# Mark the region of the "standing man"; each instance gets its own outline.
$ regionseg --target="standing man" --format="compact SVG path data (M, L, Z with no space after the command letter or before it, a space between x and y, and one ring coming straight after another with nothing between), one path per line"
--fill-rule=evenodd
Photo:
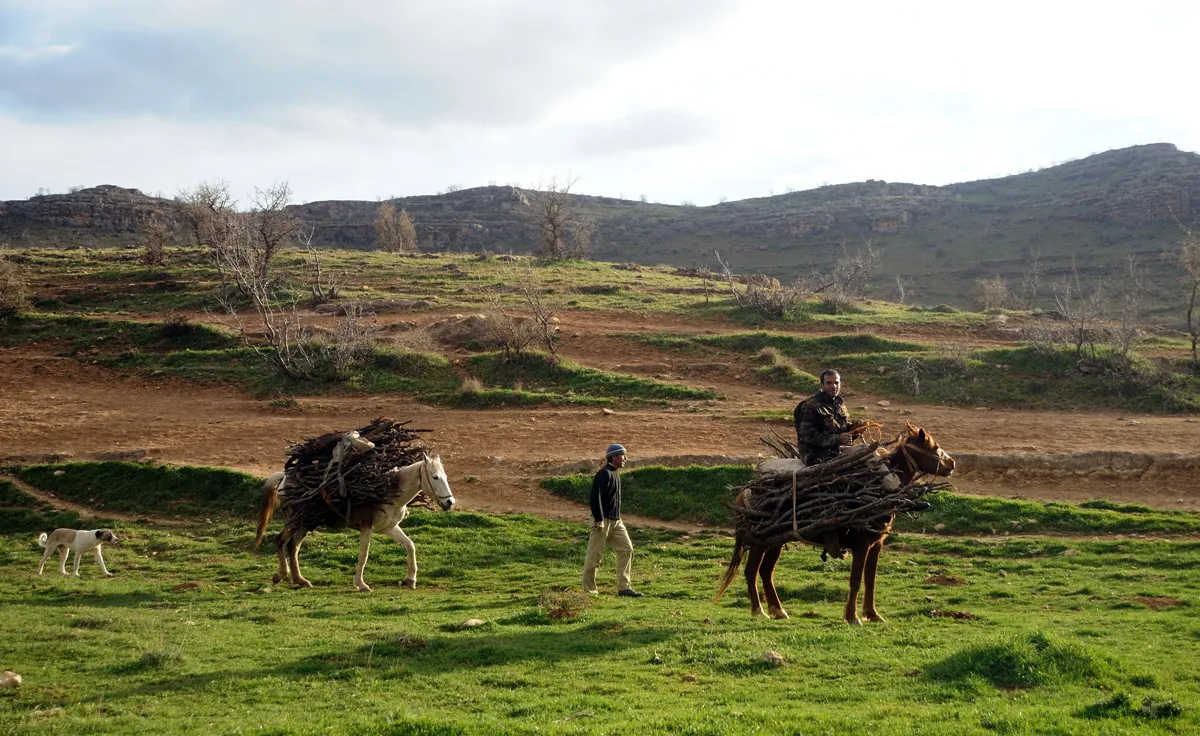
M633 549L632 543L620 515L621 492L619 470L626 462L626 450L621 444L611 444L606 451L606 463L594 476L590 496L592 526L587 549L583 574L583 588L586 593L598 594L595 579L595 575L607 546L612 546L616 554L617 587L619 596L636 598L644 595L630 588L630 578Z
M800 449L804 452L805 465L812 465L837 457L841 447L851 445L854 439L851 432L859 423L851 422L840 393L841 381L837 371L828 368L820 375L822 387L812 396L798 404L794 412L794 420Z

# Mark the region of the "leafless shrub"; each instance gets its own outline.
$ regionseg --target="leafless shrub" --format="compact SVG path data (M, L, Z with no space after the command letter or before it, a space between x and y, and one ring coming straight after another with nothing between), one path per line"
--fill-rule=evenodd
M524 215L536 234L537 243L534 252L538 256L555 260L585 257L595 230L595 222L579 210L576 198L570 191L577 182L579 177L569 177L561 183L553 176L548 183L528 193L528 207Z
M151 217L143 229L141 262L146 266L159 268L165 266L165 258L166 246L170 243L172 236L171 228L161 216L157 215Z
M536 335L529 320L522 318L495 300L492 307L487 313L486 343L491 347L500 349L504 354L506 360L511 360L523 354L536 339Z
M405 352L428 353L438 353L440 346L425 327L417 327L395 335L391 340L396 349Z
M998 274L991 277L978 279L974 283L971 295L972 304L979 311L985 312L1002 309L1010 309L1018 307L1018 301L1002 278Z
M24 272L20 266L0 253L0 322L5 322L27 306L26 294L27 285Z
M479 394L484 388L483 383L477 378L473 376L466 376L462 381L460 388L460 390L463 394L474 395Z
M355 366L364 362L374 354L373 339L378 329L364 320L364 311L359 303L348 304L343 315L336 324L325 347L325 362L329 367L320 378L325 380L342 381L348 378Z
M800 294L795 288L781 286L778 280L762 276L739 279L734 276L729 265L721 257L719 252L713 252L720 267L722 276L726 283L731 294L738 305L750 309L760 316L766 318L781 319L787 316L794 308L799 300ZM739 289L739 281L744 282L744 287Z
M306 250L305 268L311 293L310 306L315 306L333 301L340 297L340 292L338 286L338 274L331 270L326 272L322 264L320 253L312 243L314 230L310 228L307 232L302 232L299 237L301 244Z
M900 372L899 377L903 386L914 396L921 395L920 375L925 370L919 358L911 356L906 359L905 363Z
M547 590L540 594L538 604L539 608L550 618L557 621L576 617L592 605L592 601L586 593L576 590L557 591Z

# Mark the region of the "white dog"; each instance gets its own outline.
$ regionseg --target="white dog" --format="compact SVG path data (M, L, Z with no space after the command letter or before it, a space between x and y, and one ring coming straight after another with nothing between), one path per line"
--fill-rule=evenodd
M109 529L87 530L76 530L59 528L49 534L43 533L38 538L38 545L46 549L36 572L41 576L46 560L56 548L60 553L60 572L66 576L66 562L71 552L75 552L74 575L79 577L79 568L82 554L89 550L94 550L96 558L102 572L107 576L114 575L106 569L101 550L101 545L106 542L118 542L116 535Z

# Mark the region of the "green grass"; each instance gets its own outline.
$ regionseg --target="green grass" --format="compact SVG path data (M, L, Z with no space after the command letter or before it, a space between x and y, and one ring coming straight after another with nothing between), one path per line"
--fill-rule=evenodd
M186 466L182 467L111 461L36 465L18 469L20 479L41 490L51 492L60 498L110 512L178 515L195 517L244 516L257 508L263 480L248 474L224 469Z
M716 399L716 394L710 390L685 387L659 381L583 367L564 359L556 360L545 354L536 352L526 352L508 359L501 352L472 355L466 363L467 370L486 385L514 389L521 387L537 393L551 393L571 396L653 400L674 399Z
M758 373L777 386L806 392L807 377L831 366L840 372L846 387L916 403L1049 410L1123 409L1159 413L1188 413L1200 411L1200 377L1189 371L1185 360L1154 362L1135 357L1132 373L1115 373L1102 370L1109 353L1099 351L1096 369L1081 373L1079 359L1072 350L1019 346L989 349L940 349L925 344L893 340L869 334L852 334L811 337L765 332L718 335L628 335L624 337L665 349L691 352L709 350L709 358L720 359L713 349L743 356L761 355L765 351L777 351L794 364L795 382L792 366L767 365Z
M81 524L79 513L55 510L49 505L21 491L9 481L0 478L0 534L47 532L60 527L76 528Z
M879 607L890 622L856 629L839 621L849 561L821 562L815 550L800 546L783 554L775 579L792 619L781 622L752 618L741 585L715 605L711 598L732 546L725 535L634 528L634 585L648 596L635 602L613 596L611 555L602 568L600 597L587 602L576 593L588 526L527 516L417 510L405 524L421 563L417 591L401 590L405 552L389 540L377 539L365 576L375 591L357 594L350 583L358 536L343 531L311 534L300 557L313 590L269 585L274 551L253 551L250 519L160 527L140 523L115 526L123 542L104 551L114 578L102 579L86 558L78 578L33 574L40 553L25 533L0 533L1 661L24 677L23 687L0 694L0 733L212 733L523 734L679 733L1184 734L1199 728L1200 688L1192 670L1200 650L1191 610L1200 590L1200 545L1190 541L1069 541L1079 554L1029 554L1029 544L1046 548L1062 542L1048 535L1024 540L945 538L906 534L885 549L879 572ZM147 514L169 514L178 507L146 494ZM963 580L952 588L927 582L935 572ZM783 655L779 667L763 661L767 650ZM464 629L470 617L485 624Z
M1183 511L1160 511L1137 505L1115 505L1102 500L1089 501L1083 504L1045 503L970 496L942 491L925 496L932 507L918 515L897 517L895 528L899 532L932 532L937 524L945 525L941 533L947 535L1042 533L1076 535L1153 533L1200 534L1200 514ZM727 488L745 483L753 478L754 470L746 466L690 467L684 468L647 467L622 472L622 509L631 514L672 521L683 520L715 525L729 525L731 516L721 502L733 500ZM578 503L587 504L592 476L585 474L544 478L541 485L551 492Z

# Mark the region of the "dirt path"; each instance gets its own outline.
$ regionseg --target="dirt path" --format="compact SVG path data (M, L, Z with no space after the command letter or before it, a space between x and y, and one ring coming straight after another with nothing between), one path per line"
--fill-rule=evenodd
M726 398L662 408L620 409L611 414L595 408L549 408L476 411L433 408L389 395L300 399L301 410L281 410L229 388L119 377L110 371L52 355L48 349L33 345L0 354L0 452L10 462L38 462L51 453L82 460L102 453L144 451L149 458L170 463L223 466L266 475L279 469L289 443L334 429L359 426L380 415L414 420L414 426L434 430L429 439L446 461L455 492L464 508L492 511L522 511L553 518L582 519L587 510L548 494L536 484L549 467L597 456L609 442L620 441L636 456L700 454L754 455L767 450L757 439L766 430L762 420L745 418L748 412L792 410L798 398L742 380L749 363L712 366L694 356L658 350L611 336L634 331L735 331L743 328L718 321L701 324L669 317L568 313L563 320L562 354L585 365L645 375L660 375L685 385L711 387ZM880 397L853 393L846 399L855 416L876 419L897 432L906 419L928 428L948 451L981 454L1037 454L1097 450L1200 454L1200 419L1107 412L1022 412L879 403ZM1121 482L1083 477L961 481L957 486L966 493L1046 500L1080 501L1098 497L1171 509L1200 510L1196 478L1165 476L1154 482ZM790 421L774 421L772 428L790 436ZM382 318L383 322L414 318L413 314ZM945 338L969 339L957 329ZM444 315L418 315L422 322Z

